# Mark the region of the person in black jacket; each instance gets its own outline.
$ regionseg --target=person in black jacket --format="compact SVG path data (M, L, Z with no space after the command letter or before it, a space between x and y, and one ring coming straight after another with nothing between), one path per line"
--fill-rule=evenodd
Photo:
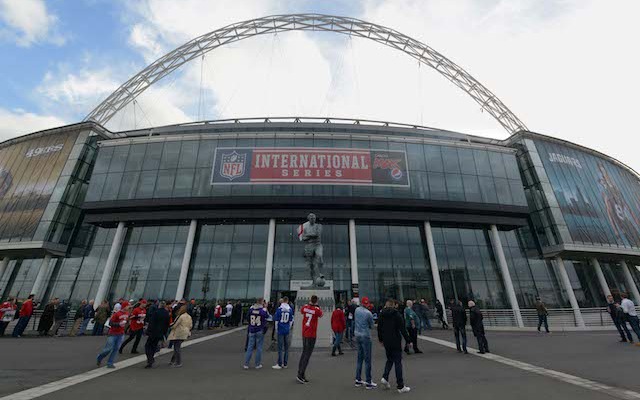
M624 321L624 313L619 312L620 309L619 304L616 304L612 295L608 295L607 298L608 304L607 308L613 322L621 337L620 342L626 342L628 341L625 335L625 330L629 338L629 341L632 341L632 337L630 332L628 330ZM624 330L622 329L624 325Z
M445 319L444 310L442 303L438 300L436 300L436 304L435 305L438 318L442 325L442 329L446 330L447 328L448 330L448 325Z
M170 316L166 306L165 302L160 302L157 310L150 315L149 320L149 324L147 330L148 339L145 345L145 351L147 358L147 364L144 368L152 368L155 358L155 354L157 350L159 342L166 337L170 322Z
M467 349L467 345L466 328L467 318L465 310L461 302L451 299L450 302L450 307L452 314L452 321L456 342L457 352L464 352L464 354L468 354ZM462 337L462 343L460 342Z
M381 312L378 319L378 326L377 328L379 341L384 345L387 359L381 383L385 388L389 389L390 385L388 381L391 369L395 364L395 369L398 393L404 393L409 392L410 388L404 385L402 366L402 337L409 345L411 341L407 332L403 318L398 309L398 303L394 300L387 300L385 307Z
M468 304L470 315L470 322L474 336L477 338L479 351L480 354L489 353L488 344L485 333L483 322L483 316L480 310L473 301L469 301Z
M65 322L68 316L69 310L69 306L66 300L62 300L62 301L56 309L55 311L54 318L55 323L53 329L52 334L56 336L60 336L59 329L60 331L61 327Z

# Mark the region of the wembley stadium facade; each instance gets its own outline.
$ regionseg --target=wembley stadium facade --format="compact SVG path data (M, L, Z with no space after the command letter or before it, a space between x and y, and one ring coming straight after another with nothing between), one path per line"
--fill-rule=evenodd
M577 327L591 325L591 310L604 306L609 293L618 298L623 291L640 303L640 179L633 170L609 156L573 143L511 126L508 139L498 140L439 129L362 120L289 118L208 121L113 133L102 126L109 119L98 113L80 123L30 134L0 143L0 297L26 298L31 292L42 301L55 297L71 300L133 298L249 301L258 297L295 296L296 288L309 277L297 229L311 211L323 226L324 274L332 283L337 302L365 294L378 305L386 298L440 300L444 305L452 298L476 301L483 309L492 310L495 324L530 325L536 296Z

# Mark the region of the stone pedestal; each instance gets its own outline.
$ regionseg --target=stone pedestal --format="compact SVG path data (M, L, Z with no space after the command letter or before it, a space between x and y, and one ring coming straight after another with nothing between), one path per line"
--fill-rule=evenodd
M317 338L315 348L326 348L331 347L332 343L331 318L331 314L335 309L335 303L333 287L333 281L326 281L324 288L314 288L310 289L306 287L311 286L311 280L307 281L292 281L290 287L297 292L295 302L295 315L291 347L298 348L302 348L302 331L303 317L301 313L301 308L309 303L312 295L318 296L318 306L323 310L323 317L318 320Z

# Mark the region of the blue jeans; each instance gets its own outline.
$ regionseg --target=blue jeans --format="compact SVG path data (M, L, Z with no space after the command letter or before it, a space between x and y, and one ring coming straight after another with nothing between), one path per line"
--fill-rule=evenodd
M264 333L262 331L255 333L249 333L248 338L248 343L246 352L245 357L245 361L244 365L249 365L252 355L254 347L256 348L255 365L261 365L262 353L263 344L264 340Z
M18 321L13 330L12 335L13 337L17 337L22 335L28 324L30 319L30 315L29 317L24 316L26 317L20 317Z
M335 354L336 349L340 352L338 353L342 353L341 347L341 343L343 335L343 332L334 332L335 336L332 349L332 354Z
M112 335L108 336L107 341L102 351L97 355L97 361L100 362L109 354L108 362L107 360L107 365L112 366L114 362L120 346L124 337L124 333L119 335Z
M280 366L288 366L289 343L288 338L289 340L289 334L278 334L277 342L278 346L278 360L277 364Z
M547 318L547 315L538 315L538 325L537 330L540 331L542 325L544 325L545 329L545 330L548 334L549 330Z
M371 370L371 355L372 343L370 337L358 336L357 335L356 340L358 353L357 357L356 372L355 380L359 381L361 380L362 370L362 364L364 361L365 369L365 373L366 383L372 383Z
M421 328L422 330L426 329L431 330L432 328L429 318L426 315L421 318Z
M84 335L86 329L91 319L89 318L84 318L82 322L81 327L79 331L78 336Z
M351 343L353 343L354 336L355 326L354 320L351 320L347 319L346 324L346 336L347 340Z
M467 351L467 340L466 331L464 327L460 328L458 327L454 327L454 331L456 342L456 346L458 351ZM460 338L460 336L462 340L462 344ZM462 350L461 347L461 343L462 345Z
M638 317L636 316L625 315L627 323L628 321L632 329L635 333L638 338L639 342L640 340L640 321Z

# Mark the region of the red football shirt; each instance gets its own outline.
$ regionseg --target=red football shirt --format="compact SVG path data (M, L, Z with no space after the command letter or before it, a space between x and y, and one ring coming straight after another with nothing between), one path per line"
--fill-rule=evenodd
M122 311L118 311L111 316L110 323L111 328L109 330L109 335L111 336L116 335L120 335L124 334L124 328L126 324L128 317L128 313Z
M302 330L302 334L304 338L316 338L317 329L318 321L323 315L321 308L316 305L308 304L302 307L301 312L303 315Z
M130 327L131 331L137 331L143 328L144 326L144 322L146 315L146 311L143 307L138 307L133 310L133 311L130 317L131 321L130 322Z

